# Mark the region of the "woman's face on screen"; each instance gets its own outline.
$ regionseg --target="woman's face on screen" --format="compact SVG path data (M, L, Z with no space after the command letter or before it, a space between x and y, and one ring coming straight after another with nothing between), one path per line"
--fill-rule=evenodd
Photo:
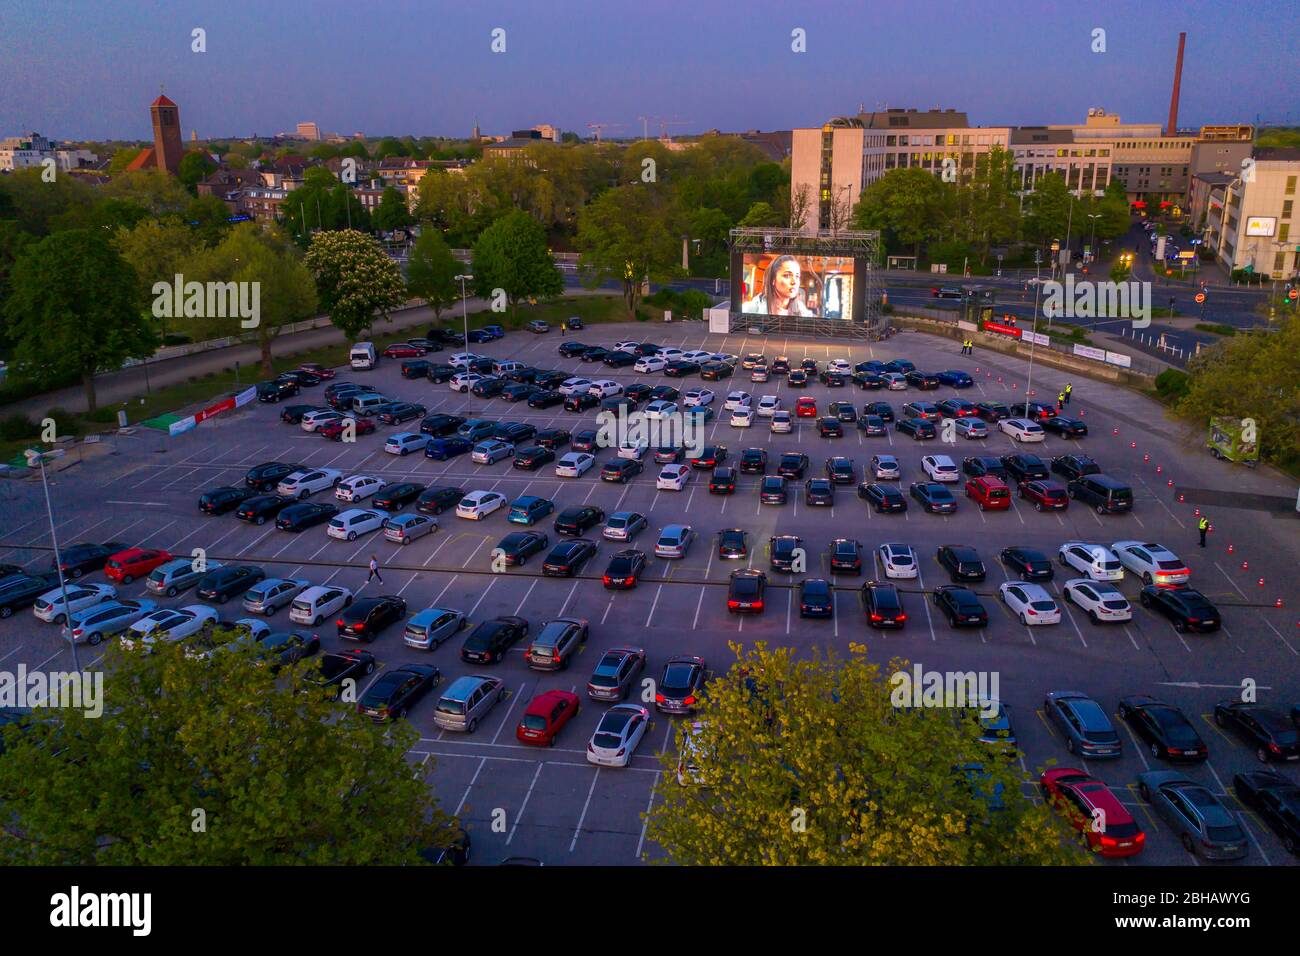
M780 299L788 301L796 295L799 289L801 273L798 264L792 260L786 260L781 265L774 278L773 288Z

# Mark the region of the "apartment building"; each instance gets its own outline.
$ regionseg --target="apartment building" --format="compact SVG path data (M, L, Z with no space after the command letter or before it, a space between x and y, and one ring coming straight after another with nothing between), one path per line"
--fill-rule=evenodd
M1193 222L1198 225L1204 223L1203 240L1227 270L1250 269L1255 273L1281 280L1295 278L1300 270L1300 233L1297 229L1296 204L1300 179L1300 148L1257 148L1251 165L1239 174L1205 173L1197 176L1192 203Z

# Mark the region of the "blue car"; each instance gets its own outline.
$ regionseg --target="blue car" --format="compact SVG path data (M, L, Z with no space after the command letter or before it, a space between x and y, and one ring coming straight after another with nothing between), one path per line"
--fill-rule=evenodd
M957 388L966 388L974 386L973 378L966 372L959 370L947 370L936 373L936 376L941 384Z
M425 452L426 457L439 461L446 461L452 458L466 453L472 450L473 444L470 440L456 436L434 439L426 445Z
M552 500L536 496L526 495L518 498L511 503L507 518L508 522L526 525L532 525L542 518L552 513L555 506Z

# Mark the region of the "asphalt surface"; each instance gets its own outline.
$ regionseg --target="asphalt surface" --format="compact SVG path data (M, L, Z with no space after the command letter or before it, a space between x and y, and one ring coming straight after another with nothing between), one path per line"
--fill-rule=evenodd
M490 671L504 678L511 694L472 736L436 730L432 694L409 715L422 737L411 754L447 810L459 814L472 832L476 864L522 855L553 864L631 865L658 851L645 840L643 819L661 775L655 753L675 749L674 730L683 718L657 716L628 769L596 769L585 761L584 748L606 705L585 699L584 684L604 648L631 643L648 650L646 677L657 679L669 655L697 654L718 671L729 666L729 640L845 650L850 640L866 643L874 660L901 656L935 671L994 671L1013 713L1027 774L1050 764L1083 766L1111 785L1147 832L1147 848L1127 864L1196 864L1136 793L1135 779L1152 761L1122 724L1123 759L1078 762L1041 714L1045 692L1067 688L1090 693L1113 715L1120 696L1144 692L1182 706L1211 747L1209 762L1185 769L1235 809L1252 838L1247 864L1293 864L1275 835L1231 796L1232 775L1259 767L1250 749L1212 725L1212 705L1252 678L1262 700L1288 709L1300 699L1300 639L1295 610L1298 558L1294 486L1266 470L1250 471L1215 461L1141 396L1107 384L1076 380L1071 412L1088 422L1092 434L1075 442L1053 436L1028 450L1045 457L1081 450L1135 488L1136 506L1131 515L1103 517L1077 505L1063 513L981 512L959 494L956 515L877 515L844 486L833 508L808 508L798 488L784 507L759 505L756 476L741 475L734 497L710 496L702 472L681 492L655 491L653 463L627 486L602 482L595 469L580 480L472 463L466 455L446 462L384 454L384 433L418 428L418 421L339 445L278 422L279 406L254 405L173 439L141 432L115 440L115 452L57 474L50 489L60 543L113 539L185 553L202 546L210 560L257 562L271 574L341 584L362 595L401 594L411 614L433 604L461 608L476 622L501 614L522 614L536 634L543 622L563 614L588 618L592 637L569 671L541 674L524 666L522 645ZM579 503L649 514L651 527L633 545L652 552L655 530L674 521L692 525L701 535L683 561L651 559L637 589L607 593L598 579L611 553L627 545L598 539L600 553L576 580L542 578L537 563L494 575L489 557L495 542L511 530L503 510L478 523L443 514L439 531L404 548L371 534L351 543L328 538L322 525L297 535L198 513L195 500L206 488L239 483L249 467L276 458L401 480L551 497L559 509ZM1069 604L1059 625L1027 629L995 597L1005 573L996 559L1001 547L1031 545L1054 556L1059 543L1074 539L1103 543L1132 538L1162 542L1188 562L1194 584L1221 605L1226 627L1215 635L1178 635L1166 621L1139 607L1131 575L1120 585L1136 606L1131 624L1094 626ZM901 583L910 620L898 633L866 628L856 592L865 577L837 576L834 620L800 620L788 576L771 570L767 613L746 618L727 614L725 581L736 565L767 568L763 545L772 533L799 533L810 555L809 575L832 577L820 564L831 537L851 534L869 554L884 540L911 543L922 560L921 580ZM877 344L711 335L700 323L604 325L578 335L591 345L629 338L688 348L818 359L908 358L924 369L964 368L977 380L961 397L1009 402L1024 395L1027 363L1002 355L959 356L957 343L909 332ZM710 424L710 438L729 446L733 459L747 446L768 448L770 472L783 449L808 452L814 475L831 454L848 455L860 470L874 452L896 453L903 465L902 486L921 478L921 455L1007 454L1017 449L997 431L982 441L914 443L903 435L821 439L808 418L790 435L732 428L723 417ZM395 360L370 373L340 370L339 379L366 380L434 410L580 429L595 417L459 395L442 385L400 379ZM978 546L990 574L979 590L992 621L983 631L951 630L919 592L947 582L933 555L946 542ZM50 543L39 482L0 482L0 561L46 565ZM68 669L72 660L56 629L22 611L0 625L0 668ZM689 388L701 382L639 375L558 357L562 336L520 333L475 350L549 368ZM518 745L513 730L534 694L555 688L579 692L583 708L552 749ZM722 397L731 388L794 399L874 401L940 400L955 393L787 387L783 378L753 385L739 369L736 378L709 384ZM460 663L456 638L430 653L408 648L394 625L369 646L385 667L418 660L437 664L447 682L476 668ZM748 530L752 556L742 562L718 560L712 537L726 526ZM1214 529L1207 549L1196 548L1195 504L1209 510ZM1035 398L1055 393L1065 379L1035 368ZM383 566L384 585L364 584L372 552ZM328 626L319 630L326 651L345 646ZM82 665L99 666L103 648L82 648ZM246 616L234 600L219 611L224 621ZM1072 574L1058 567L1053 595ZM120 590L129 597L145 593L138 581ZM191 591L163 604L197 603ZM286 610L269 623L289 629Z

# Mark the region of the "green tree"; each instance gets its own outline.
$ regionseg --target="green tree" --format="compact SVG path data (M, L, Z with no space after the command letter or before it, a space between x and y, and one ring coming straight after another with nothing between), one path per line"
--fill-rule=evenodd
M114 198L100 198L92 203L73 205L50 222L52 231L67 229L105 229L111 232L122 226L131 227L149 216L149 211L129 200Z
M188 204L183 215L184 221L197 231L204 244L214 245L224 237L229 229L228 219L232 215L229 207L219 198L213 195L202 195L195 198Z
M36 238L20 229L17 221L0 218L0 317L5 314L7 302L11 293L11 274L17 260L29 246L37 242ZM0 350L9 349L13 344L12 335L13 331L7 322L0 322Z
M890 699L897 688L891 675L910 672L906 662L894 661L884 670L865 659L865 647L851 645L848 660L819 656L797 660L790 648L768 650L761 642L743 654L732 644L738 659L727 674L710 682L697 713L698 731L680 725L677 746L660 754L663 770L651 802L646 837L664 849L668 862L685 865L1054 865L1084 862L1087 855L1046 806L1033 804L1023 795L1020 767L978 740L979 722L950 706L915 706ZM680 786L677 779L677 758L687 733L693 733L694 785Z
M484 231L474 246L472 270L477 294L485 298L493 296L497 288L503 290L512 316L520 298L557 296L563 292L563 279L547 246L545 232L539 223L524 211L515 210L500 218Z
M854 226L861 229L879 229L900 246L911 248L913 255L919 256L921 245L940 236L950 200L950 187L931 172L918 168L889 170L863 190L853 213Z
M579 220L577 246L580 251L579 268L586 284L593 288L607 281L621 281L629 318L634 318L644 281L665 281L677 275L678 239L669 228L670 200L666 192L647 184L628 184L606 191L584 209Z
M1065 241L1067 226L1071 221L1070 211L1073 201L1064 176L1059 173L1053 172L1039 176L1034 183L1034 189L1026 198L1025 232L1027 237L1041 246L1055 240Z
M785 227L787 220L788 214L778 210L766 202L759 201L754 203L737 225L743 227Z
M182 212L192 197L176 178L163 171L155 169L142 169L123 173L115 177L102 188L105 196L126 200L144 208L156 216Z
M23 230L35 236L43 236L59 226L65 219L85 214L101 196L84 183L69 175L56 176L54 182L44 182L41 168L17 170L0 178L0 193L6 197L4 204L10 211L4 218L15 218Z
M176 274L185 274L187 262L201 249L203 244L198 232L174 216L161 219L145 219L131 227L120 226L113 235L112 245L132 268L137 282L137 294L140 302L147 303L153 298L152 288L157 281L173 282Z
M406 720L381 727L356 712L353 688L337 703L302 676L316 664L310 659L275 673L250 641L208 659L187 653L192 645L159 641L150 654L111 648L103 672L102 715L73 707L6 733L0 764L0 799L6 807L0 857L7 865L106 866L388 865L421 863L420 850L446 843L449 821L433 798L423 771L414 775L405 754L420 735Z
M1117 179L1112 179L1108 184L1102 198L1095 203L1096 208L1092 211L1101 214L1096 223L1096 234L1099 239L1116 239L1127 233L1131 225L1131 212L1123 183Z
M394 187L390 186L385 188L381 195L380 202L372 217L372 227L378 231L388 232L409 227L414 220L410 212L405 195Z
M399 139L392 137L385 137L380 141L373 154L375 159L380 160L391 157L404 157L410 155L410 148L408 144Z
M320 306L329 314L333 324L354 340L371 329L377 318L388 319L388 313L405 303L406 295L400 269L373 238L357 230L316 232L312 237L305 261L316 282Z
M424 299L434 311L436 320L440 320L441 311L453 305L458 297L458 289L455 276L462 273L462 265L454 256L439 231L433 227L425 226L415 243L409 257L406 284L408 293L411 297Z
M106 172L110 177L114 177L126 171L127 166L136 159L143 150L139 147L124 147L116 150L113 154Z
M1016 238L1020 230L1020 204L1016 190L1018 178L1013 155L1000 147L995 147L986 154L977 154L974 166L960 179L956 193L958 234L964 236L973 246L982 264L986 261L991 247L1008 243Z
M201 150L189 150L182 158L178 168L177 177L182 184L191 194L196 194L196 184L205 178L218 167L207 153Z
M127 358L144 358L156 347L156 339L141 310L137 277L129 264L114 250L105 236L86 230L69 230L51 235L27 249L14 265L6 311L15 343L15 377L43 383L75 375L82 379L88 411L96 411L95 374L119 369Z

